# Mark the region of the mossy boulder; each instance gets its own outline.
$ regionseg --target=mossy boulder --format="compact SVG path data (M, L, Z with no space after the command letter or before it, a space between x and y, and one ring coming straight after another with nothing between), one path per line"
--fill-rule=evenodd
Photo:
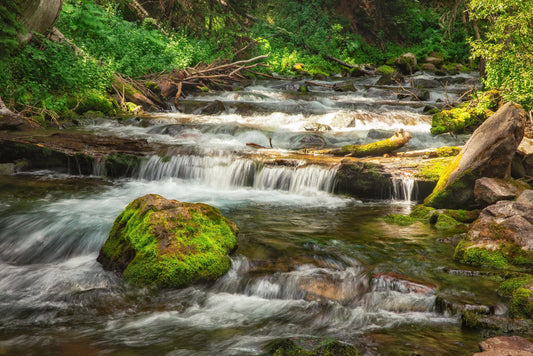
M418 205L409 215L395 214L390 214L385 217L386 222L402 226L410 225L416 222L420 222L431 225L438 230L447 231L464 232L467 226L465 224L471 223L480 215L478 210L469 211L445 209L436 209L422 205Z
M455 259L462 263L499 269L508 269L513 266L524 266L529 267L533 266L533 190L525 190L516 201L503 200L489 206L482 211L479 217L471 227L466 236L458 245L455 252Z
M116 219L107 240L103 246L97 259L106 270L111 270L121 275L125 281L137 286L174 287L183 287L193 283L213 281L227 272L231 266L228 254L235 250L237 245L237 226L220 214L219 210L211 206L199 203L195 204L169 200L154 194L149 194L132 201Z
M312 338L291 338L277 341L270 345L267 355L272 356L354 356L360 355L354 346L337 341L333 339L324 339L324 340Z
M435 135L450 132L458 134L472 132L497 110L501 104L501 95L498 91L492 90L485 93L478 98L453 109L443 111L436 113L432 116L432 122L431 133Z
M341 164L336 174L333 192L337 194L348 194L360 198L380 199L385 198L389 198L392 187L392 178L390 173L386 172L381 165L376 164L369 162L349 162Z
M510 298L510 305L509 307L510 315L514 317L531 318L533 317L533 275L525 275L509 279L503 282L498 289L498 294L502 296Z
M525 117L524 111L510 102L501 107L498 111L483 123L474 133L457 156L453 159L441 175L437 184L431 195L425 199L424 203L435 208L466 209L474 209L480 206L474 199L474 188L476 180L483 177L500 178L505 179L510 176L510 167L517 148L523 138Z
M417 60L416 56L412 53L406 53L404 54L403 54L399 57L398 58L395 63L398 69L404 74L410 74L416 71L417 67Z

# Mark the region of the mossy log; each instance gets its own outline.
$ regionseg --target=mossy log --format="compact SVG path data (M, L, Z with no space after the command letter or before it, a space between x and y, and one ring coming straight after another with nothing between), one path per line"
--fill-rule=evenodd
M411 135L406 131L401 129L392 136L386 139L368 144L356 145L346 145L339 148L333 148L314 151L314 153L323 154L330 154L338 156L356 157L375 156L379 156L390 153L401 148L411 139Z

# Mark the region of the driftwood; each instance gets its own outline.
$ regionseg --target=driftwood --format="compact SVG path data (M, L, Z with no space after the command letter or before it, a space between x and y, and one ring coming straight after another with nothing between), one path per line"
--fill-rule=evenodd
M402 147L411 139L411 135L406 131L401 129L389 138L379 141L367 144L357 145L347 145L337 148L333 148L314 151L313 153L320 154L329 154L339 156L354 157L377 156L381 156L385 154L389 154Z
M267 149L268 147L260 145L256 143L250 142L246 143L246 146L251 147L257 149ZM270 136L269 140L269 144L271 149L273 148L272 139Z
M365 69L358 65L356 65L350 64L339 59L330 55L326 55L326 58L339 64L346 67L353 69L357 68L358 69L363 73L366 75L372 76L376 76L376 72L370 71Z
M260 61L268 57L268 55L262 55L245 60L241 60L229 63L227 62L215 62L207 65L202 63L194 67L190 67L183 69L177 69L173 70L169 73L159 73L150 75L144 78L140 83L145 84L151 82L157 83L161 92L161 96L165 99L174 98L174 102L179 109L179 99L183 93L189 88L197 88L202 89L207 87L224 89L230 86L231 83L247 79L243 74L246 71L256 73L251 70L257 67L268 66ZM242 53L240 49L237 53Z

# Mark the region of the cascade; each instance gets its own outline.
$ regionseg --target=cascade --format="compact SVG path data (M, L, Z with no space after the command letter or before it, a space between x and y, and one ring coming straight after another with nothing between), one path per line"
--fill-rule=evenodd
M284 166L268 166L262 163L225 154L216 156L195 156L183 155L173 156L169 159L164 157L153 156L142 163L139 172L138 178L148 180L159 180L171 178L178 178L186 180L191 180L219 188L242 187L249 187L260 190L281 190L293 193L304 194L323 192L332 192L337 167L307 166L292 167Z
M413 200L417 200L417 187L415 179L411 176L404 173L400 174L393 174L392 181L392 199L398 201L405 201L409 203Z

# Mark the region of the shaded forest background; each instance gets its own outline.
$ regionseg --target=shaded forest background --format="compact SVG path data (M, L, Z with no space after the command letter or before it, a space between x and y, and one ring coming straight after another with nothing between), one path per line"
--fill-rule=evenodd
M358 64L370 67L393 63L402 53L410 52L423 59L431 55L440 57L446 66L455 67L458 62L466 70L483 70L486 88L501 89L505 97L531 109L533 102L533 3L519 0L419 0L270 0L266 1L250 0L64 0L61 12L55 26L65 38L53 41L44 35L34 34L29 43L23 44L16 35L24 30L19 20L25 1L7 0L0 7L0 78L0 96L11 110L36 116L44 125L51 119L67 119L90 108L111 115L121 109L110 96L113 92L113 81L117 74L131 79L217 61L232 61L268 54L267 66L257 69L263 73L287 76L328 76L336 73L349 74L333 57L352 65Z

